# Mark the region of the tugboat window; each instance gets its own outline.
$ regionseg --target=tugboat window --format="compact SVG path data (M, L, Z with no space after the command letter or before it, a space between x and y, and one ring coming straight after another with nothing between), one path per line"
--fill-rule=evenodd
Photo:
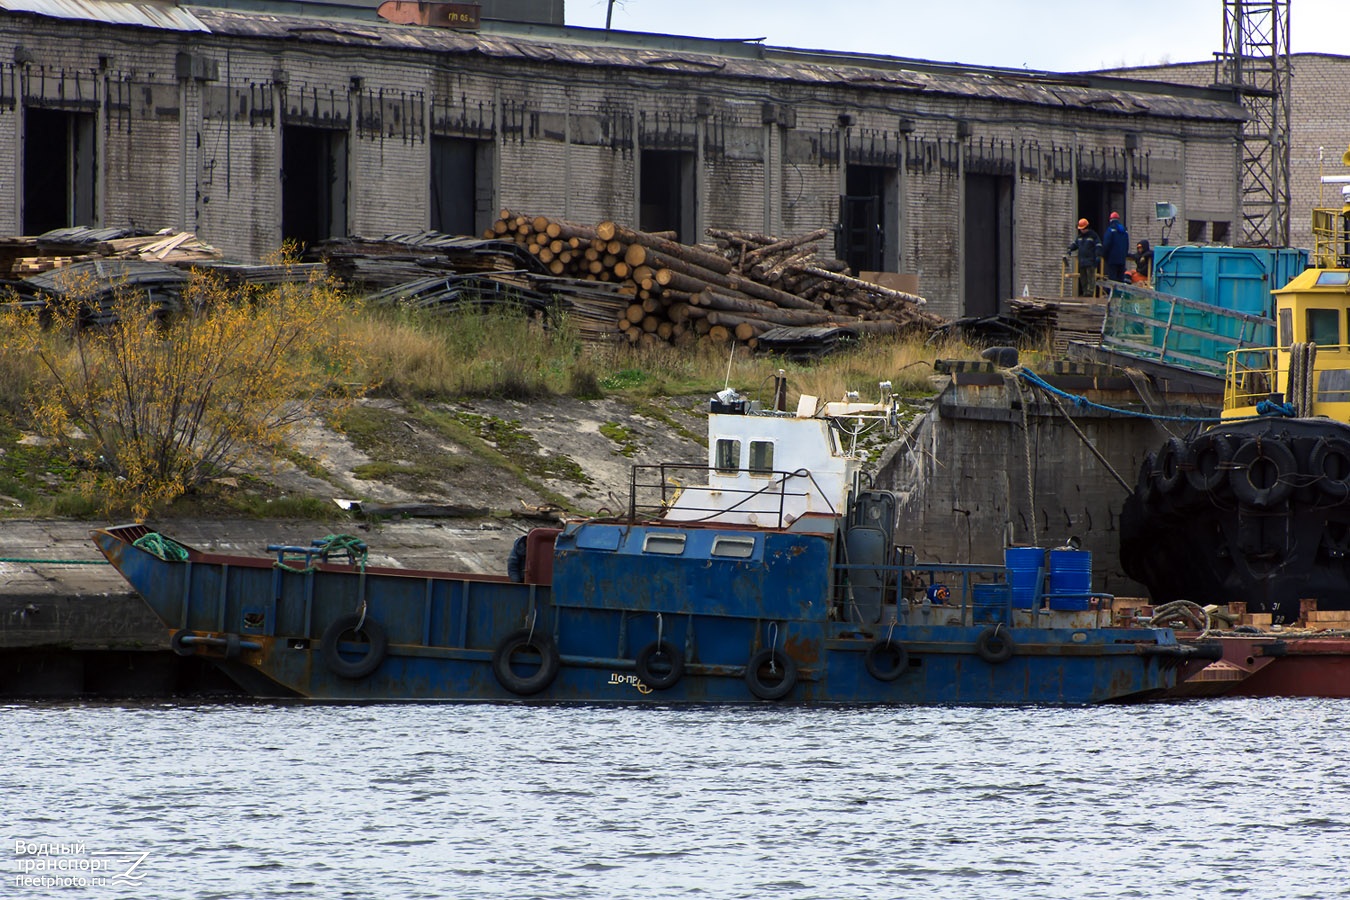
M1341 345L1339 311L1334 309L1308 309L1306 315L1306 331L1308 340L1320 346L1327 346L1333 347Z
M753 557L755 547L755 542L754 538L720 536L713 539L712 555L716 556L746 559Z
M770 474L773 469L773 457L774 443L769 441L751 441L749 447L749 468L752 473L763 474Z
M655 533L646 535L644 543L644 552L671 555L682 555L685 545L685 535L676 533Z
M1350 272L1342 271L1327 271L1319 274L1316 281L1316 286L1345 286L1350 283Z
M740 440L719 439L716 444L715 466L719 474L727 474L736 472L740 466Z

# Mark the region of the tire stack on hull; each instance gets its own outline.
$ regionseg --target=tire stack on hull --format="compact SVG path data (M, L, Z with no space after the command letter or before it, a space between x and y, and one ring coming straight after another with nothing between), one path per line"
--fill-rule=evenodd
M1128 575L1147 586L1155 604L1184 598L1201 604L1243 602L1250 613L1270 613L1274 624L1295 622L1303 599L1316 599L1319 610L1350 609L1350 427L1327 419L1262 419L1220 424L1185 439L1173 438L1146 458L1121 515L1121 563Z

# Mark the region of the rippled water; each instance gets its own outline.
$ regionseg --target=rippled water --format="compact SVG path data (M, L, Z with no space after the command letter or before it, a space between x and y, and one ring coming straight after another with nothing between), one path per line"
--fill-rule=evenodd
M20 705L0 706L0 823L5 841L3 897L666 898L1141 898L1346 896L1346 843L1350 836L1350 702L1231 700L1116 708L609 709L498 706ZM16 841L77 844L81 854L148 854L123 887L45 887L13 881L32 853L16 853Z

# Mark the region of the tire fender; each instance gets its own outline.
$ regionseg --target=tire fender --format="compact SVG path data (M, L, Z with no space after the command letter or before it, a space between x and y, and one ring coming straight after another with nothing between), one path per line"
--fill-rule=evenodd
M523 696L534 695L546 689L555 679L560 669L561 661L557 646L549 636L535 629L521 629L507 635L495 648L492 659L492 669L499 683L510 692ZM521 676L511 667L515 654L531 648L540 658L539 668L530 675Z
M866 652L864 663L869 674L878 681L887 682L895 681L908 671L908 653L902 644L888 639L882 639L871 644Z
M1016 652L1015 642L1005 631L1002 625L985 628L977 638L975 646L976 652L985 662L995 665L1008 661Z
M775 648L765 648L752 655L746 665L745 680L752 694L759 699L772 701L784 698L792 691L797 679L797 668L795 662L784 652ZM774 679L775 672L781 675L776 682Z
M669 642L663 640L650 643L639 652L635 660L635 671L642 682L655 690L665 690L675 685L684 673L684 658L679 649ZM654 661L658 665L655 671L652 666Z
M352 614L336 618L325 630L321 639L321 657L329 670L340 677L351 679L359 679L367 677L376 671L387 656L388 638L384 627L368 615L363 618ZM368 645L367 653L359 659L352 660L340 655L339 644L344 634L365 635Z

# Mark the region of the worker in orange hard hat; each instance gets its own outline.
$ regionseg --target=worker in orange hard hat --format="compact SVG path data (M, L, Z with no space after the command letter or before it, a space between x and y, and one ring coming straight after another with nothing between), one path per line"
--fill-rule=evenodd
M1129 237L1118 212L1110 212L1108 227L1103 238L1103 254L1105 261L1105 271L1107 279L1118 282L1125 282L1125 266L1129 249L1128 243Z
M1079 284L1079 296L1095 297L1097 269L1102 250L1101 240L1095 231L1089 227L1090 223L1086 218L1079 218L1078 223L1078 235L1067 251L1071 254L1076 253L1078 258Z

